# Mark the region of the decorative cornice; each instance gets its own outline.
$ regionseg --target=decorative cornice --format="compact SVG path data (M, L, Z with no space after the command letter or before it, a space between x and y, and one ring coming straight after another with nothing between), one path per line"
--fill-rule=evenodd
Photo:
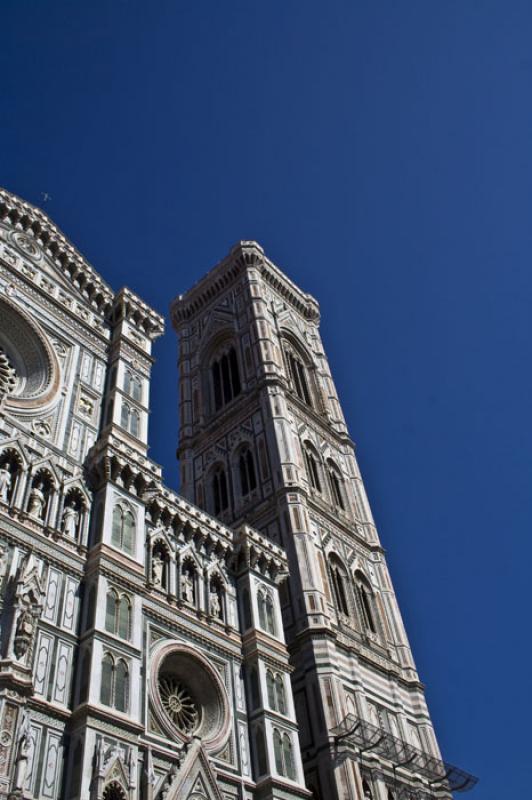
M0 189L0 220L11 226L14 230L23 231L28 239L28 253L31 249L31 240L37 243L58 272L87 302L91 307L113 322L124 317L133 324L143 329L146 335L152 339L162 334L164 330L164 319L127 288L122 289L116 294L43 211L4 189Z
M319 304L311 295L302 291L274 264L265 256L263 248L256 241L241 241L234 246L227 257L210 270L203 278L184 294L176 297L171 305L171 315L174 328L178 331L182 325L214 300L241 275L250 269L257 269L265 281L273 288L306 319L317 324L320 318Z

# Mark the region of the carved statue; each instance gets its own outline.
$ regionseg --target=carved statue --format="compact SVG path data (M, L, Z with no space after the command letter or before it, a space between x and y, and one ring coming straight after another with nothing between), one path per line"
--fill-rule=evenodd
M75 509L74 501L70 501L66 506L63 513L62 527L63 533L73 539L77 538L78 527L80 516L79 512Z
M5 463L0 467L0 501L8 502L9 498L9 494L12 482L12 478L9 466L9 464Z
M182 599L189 603L194 603L194 587L193 580L190 574L186 571L182 573L181 583L182 585Z
M35 618L31 611L26 608L21 611L17 620L14 642L14 651L17 658L22 658L26 653L32 641L35 632L36 622Z
M159 587L163 587L164 571L164 561L159 552L156 551L152 557L152 579L154 586Z
M210 591L209 596L209 610L211 615L219 619L221 615L221 606L218 592L217 593L216 589Z
M15 789L23 791L26 778L29 756L30 740L29 718L26 710L23 714L17 746L16 758Z
M176 776L178 772L178 767L174 764L171 769L166 778L162 788L161 795L161 800L165 800L171 788Z
M30 516L40 519L42 519L45 505L45 498L43 490L44 488L42 481L38 481L32 489L30 493L29 499L28 512Z

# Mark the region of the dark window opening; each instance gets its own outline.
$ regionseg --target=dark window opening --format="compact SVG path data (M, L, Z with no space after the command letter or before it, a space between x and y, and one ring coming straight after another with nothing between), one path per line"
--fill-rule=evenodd
M225 472L221 467L213 475L212 483L214 514L216 515L228 508L228 497L227 482Z
M241 393L241 384L239 373L238 363L235 349L231 347L228 353L224 353L219 360L214 362L211 369L213 385L215 410L218 410L231 401Z

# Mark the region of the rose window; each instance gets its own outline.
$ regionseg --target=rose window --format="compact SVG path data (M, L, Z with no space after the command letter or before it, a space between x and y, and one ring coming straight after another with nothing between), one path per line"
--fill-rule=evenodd
M163 707L168 715L173 721L181 732L185 734L190 734L194 732L199 723L200 716L199 711L187 687L180 681L173 676L167 675L159 677L159 692Z
M193 736L201 739L203 747L209 752L218 752L226 742L231 730L231 712L224 679L226 673L224 665L212 659L205 653L188 643L172 640L158 640L151 651L149 674L150 705L160 731L171 740L185 742Z
M17 382L17 378L15 370L9 358L0 345L0 396L10 394L14 391Z
M17 306L6 297L0 297L0 397L5 397L8 410L19 412L32 412L55 399L60 388L60 370L56 355L47 336L38 323L22 308Z

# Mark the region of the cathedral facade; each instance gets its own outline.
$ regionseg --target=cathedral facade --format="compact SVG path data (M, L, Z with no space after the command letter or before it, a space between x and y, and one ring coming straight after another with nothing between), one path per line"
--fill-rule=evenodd
M180 495L163 484L160 467L147 456L152 344L164 331L163 319L127 288L114 292L43 212L6 191L0 194L0 798L60 800L430 800L473 787L475 779L442 760L319 332L319 304L290 281L254 242L241 242L192 289L172 302L171 319L179 341Z

